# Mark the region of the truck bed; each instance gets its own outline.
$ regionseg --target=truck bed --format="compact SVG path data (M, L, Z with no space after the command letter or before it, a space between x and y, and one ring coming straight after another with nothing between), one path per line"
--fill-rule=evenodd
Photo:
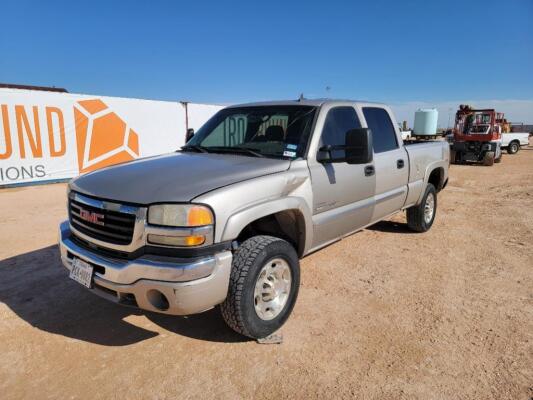
M409 164L410 168L409 173L409 183L413 183L424 179L427 168L433 164L444 160L449 161L449 144L443 140L435 140L429 141L426 140L422 141L413 141L404 144L409 158Z
M519 141L519 142L521 146L528 145L529 143L529 133L527 132L512 132L510 133L503 133L502 136L502 147L506 147L513 141Z

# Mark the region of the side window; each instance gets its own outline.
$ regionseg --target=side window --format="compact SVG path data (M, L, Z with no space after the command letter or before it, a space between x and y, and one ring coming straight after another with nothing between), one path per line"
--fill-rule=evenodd
M375 154L388 151L398 148L397 138L396 133L389 115L385 109L374 107L364 107L363 112L369 128L372 132L373 145Z
M346 132L352 129L361 128L361 124L354 108L347 106L336 107L329 110L325 121L321 137L322 145L344 145ZM337 150L332 152L332 157L344 157L343 151Z

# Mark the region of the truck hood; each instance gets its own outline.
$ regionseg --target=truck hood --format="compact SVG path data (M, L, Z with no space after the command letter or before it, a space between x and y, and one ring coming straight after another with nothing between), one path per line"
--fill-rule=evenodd
M145 205L158 202L187 202L200 195L212 190L246 180L287 170L291 161L278 159L261 158L229 154L197 153L176 153L142 159L127 163L109 167L83 175L71 181L71 189L84 194L104 199Z

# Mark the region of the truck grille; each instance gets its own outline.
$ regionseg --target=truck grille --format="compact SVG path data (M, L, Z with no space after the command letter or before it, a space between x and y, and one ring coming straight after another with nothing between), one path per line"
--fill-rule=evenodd
M123 245L129 245L132 241L136 217L135 215L92 206L75 200L71 197L69 200L69 218L72 227L82 233L93 238L109 243Z

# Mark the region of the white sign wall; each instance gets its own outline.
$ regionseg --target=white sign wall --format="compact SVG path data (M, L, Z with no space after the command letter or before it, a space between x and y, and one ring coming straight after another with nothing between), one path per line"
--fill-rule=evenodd
M0 186L5 185L70 178L102 167L143 157L174 151L184 144L186 128L185 108L180 102L170 102L75 94L12 89L0 89ZM196 129L222 107L189 103L189 127Z

